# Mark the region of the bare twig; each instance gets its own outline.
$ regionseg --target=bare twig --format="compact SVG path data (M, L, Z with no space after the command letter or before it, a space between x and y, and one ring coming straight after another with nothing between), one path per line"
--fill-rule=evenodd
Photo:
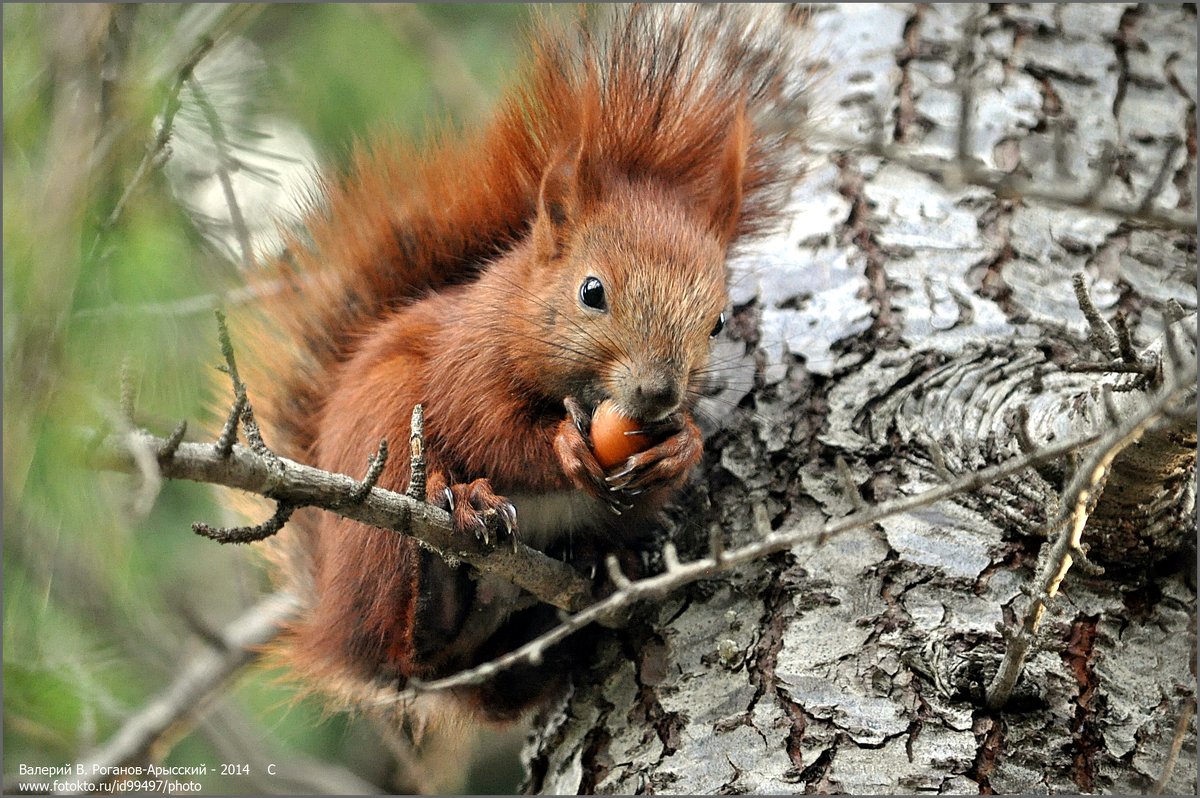
M386 464L389 452L386 439L381 439L377 452L369 459L368 471L363 480L349 496L349 501L356 503L361 503L376 484Z
M605 567L610 580L617 589L627 589L632 583L630 579L624 574L615 555L609 554L605 559Z
M135 410L136 392L132 370L132 366L128 358L124 358L120 371L120 409L123 420L132 426L136 424L135 417Z
M348 476L326 472L274 455L269 457L237 444L225 458L210 444L182 442L172 458L157 462L164 477L211 483L244 490L298 506L315 506L363 523L411 535L441 553L516 584L548 604L575 611L592 601L590 583L567 565L522 544L487 545L473 536L458 535L447 512L396 492L375 487L360 504L346 502L360 482ZM99 444L94 455L97 466L135 474L134 446L144 441L152 452L159 452L167 441L140 430L135 435L136 443L125 436L111 435Z
M230 174L240 168L238 163L231 153L228 139L219 116L200 83L194 76L188 78L187 84L206 120L217 155L216 173L230 214L230 220L241 249L243 267L250 268L253 264L253 249L250 234L238 202Z
M245 396L236 396L236 397L224 424L223 428L215 444L216 451L223 457L228 457L237 441L237 433L244 406Z
M829 135L814 130L809 137L811 143L842 151L860 151L883 158L892 163L928 176L948 186L958 182L985 188L1007 198L1036 200L1053 205L1094 210L1120 217L1124 221L1180 232L1195 233L1196 219L1194 210L1165 208L1158 206L1143 209L1138 204L1103 198L1091 184L1080 191L1076 181L1056 184L1033 180L986 167L974 161L959 163L954 160L913 151L912 147L883 141L865 140ZM1101 187L1111 178L1111 173L1098 173L1097 178Z
M158 458L168 460L172 458L186 435L188 425L186 420L182 420L168 438L164 446L158 452Z
M1165 790L1174 770L1180 752L1193 716L1196 710L1196 701L1194 696L1190 696L1185 699L1176 723L1167 759L1163 766L1163 772L1151 789L1151 794L1162 794Z
M125 441L134 467L133 471L139 478L139 484L132 494L128 510L134 518L144 518L149 514L161 490L163 477L157 462L157 456L160 449L147 444L138 434L132 419L133 407L131 370L126 365L121 372L121 399L118 408L113 408L105 403L97 403L97 409L108 422L105 426L111 434ZM92 440L91 446L99 442Z
M413 408L410 425L410 481L406 492L409 497L415 500L426 501L426 463L424 453L424 425L423 406L418 402Z
M241 544L260 541L277 534L281 530L297 507L287 502L278 502L274 515L260 525L228 528L216 527L200 522L193 523L193 531L202 536L224 544Z
M123 424L122 435L126 440L138 466L138 471L141 481L134 495L129 509L134 518L144 518L149 514L161 490L162 484L162 475L156 461L156 449L152 448L139 439L133 428Z
M194 47L178 68L175 79L164 101L158 131L147 147L145 154L112 210L100 225L89 251L87 260L92 261L105 233L115 227L130 199L152 169L160 166L166 155L166 149L172 134L174 119L181 105L179 95L185 83L191 79L193 71L203 58L212 50L214 39L205 36Z
M1118 350L1124 363L1142 366L1142 359L1138 354L1134 346L1131 333L1124 313L1118 311L1113 317L1113 325L1117 336Z
M248 397L247 387L241 379L237 368L234 350L223 311L215 310L221 351L225 362L225 371L230 377L235 397L230 415L218 441L220 451L225 452L230 444L226 439L227 431L236 439L236 424L240 421L250 447L254 451L271 459L276 457L263 440Z
M1171 175L1175 155L1183 145L1182 141L1176 137L1171 137L1167 143L1167 148L1155 178L1147 189L1137 209L1139 213L1145 213L1149 211L1155 198L1159 196L1167 179Z
M382 705L405 704L422 692L450 689L485 682L506 669L521 663L538 663L548 649L593 622L606 623L610 618L619 617L638 601L661 598L688 584L713 577L742 565L766 558L804 543L819 542L848 531L870 526L886 518L905 513L964 492L972 491L1012 476L1030 467L1052 461L1095 442L1097 435L1088 435L1077 439L1048 446L1037 452L1023 455L1002 464L964 475L952 481L915 495L870 506L819 527L769 533L761 540L735 549L725 550L719 559L711 556L686 563L672 562L667 571L651 577L630 582L602 600L567 618L558 626L514 651L481 665L439 680L411 683L404 692L371 698L374 703Z
M1178 379L1175 384L1166 388L1139 413L1134 414L1118 427L1110 431L1076 470L1064 494L1063 508L1049 527L1061 528L1029 593L1030 601L1013 633L998 671L987 691L987 705L995 710L1007 702L1020 676L1024 662L1043 617L1047 601L1053 598L1076 557L1082 553L1081 536L1093 506L1114 459L1162 419L1171 405L1186 394L1193 387Z
M1092 300L1086 284L1085 275L1081 272L1076 272L1072 277L1072 282L1077 302L1089 326L1089 341L1103 354L1109 357L1114 357L1121 353L1117 335L1111 326L1101 315Z
M119 731L105 744L82 759L74 772L88 774L107 771L120 766L145 761L158 746L169 745L169 740L183 733L205 709L208 704L238 671L258 657L258 647L272 639L282 624L292 617L298 607L297 601L289 594L273 594L255 605L226 627L217 637L218 645L191 657L187 666L163 693L125 721Z

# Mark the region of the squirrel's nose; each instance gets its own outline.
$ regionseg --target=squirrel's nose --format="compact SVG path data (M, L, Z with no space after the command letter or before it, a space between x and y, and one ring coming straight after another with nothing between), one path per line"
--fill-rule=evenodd
M640 380L634 390L632 409L640 419L648 421L657 421L674 411L681 403L681 389L677 381L664 374L657 374Z

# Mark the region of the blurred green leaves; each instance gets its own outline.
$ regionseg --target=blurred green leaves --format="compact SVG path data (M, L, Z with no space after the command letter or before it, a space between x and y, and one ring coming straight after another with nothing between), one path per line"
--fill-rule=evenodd
M202 485L166 484L149 514L139 519L129 512L136 479L90 471L84 462L90 433L120 427L121 368L127 364L135 392L136 422L162 434L186 417L194 438L202 435L209 409L225 400L210 371L219 358L213 319L202 298L222 295L238 284L237 268L207 242L198 219L185 212L158 167L134 188L114 225L105 224L155 136L163 102L180 77L172 71L200 35L245 37L266 63L263 75L247 76L256 111L298 123L326 165L344 161L352 142L386 127L419 137L440 120L467 125L481 119L514 63L526 14L520 6L229 6L224 12L177 5L99 6L3 5L4 171L3 175L4 445L4 759L5 785L22 764L61 764L81 757L112 735L128 715L164 688L207 628L220 628L269 588L253 551L220 547L191 535L192 521L226 521L219 497ZM182 740L165 757L177 765L225 761L220 729L243 728L269 754L351 764L370 779L389 778L376 737L278 682L279 674L257 669L239 678L211 722ZM204 792L257 792L272 787L260 778L210 778Z

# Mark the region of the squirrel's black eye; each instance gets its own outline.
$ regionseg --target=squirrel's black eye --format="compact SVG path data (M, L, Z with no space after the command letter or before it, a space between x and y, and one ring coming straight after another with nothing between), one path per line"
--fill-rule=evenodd
M605 293L603 285L599 279L593 276L588 276L582 283L580 287L579 294L580 300L582 304L593 309L602 310L606 310L606 302Z
M710 334L710 337L714 337L722 331L725 325L725 315L722 311L719 315L715 325Z

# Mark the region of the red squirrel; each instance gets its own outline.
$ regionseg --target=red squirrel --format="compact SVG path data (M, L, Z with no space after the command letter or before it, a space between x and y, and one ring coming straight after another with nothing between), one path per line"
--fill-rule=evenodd
M448 509L461 535L481 534L485 518L499 517L505 534L584 566L633 545L701 458L703 440L690 411L706 379L710 342L725 322L727 257L735 245L777 223L798 172L802 100L789 21L732 8L605 8L568 25L541 20L530 36L532 56L520 82L502 100L491 123L474 133L448 135L421 150L385 139L359 150L345 175L324 180L320 199L282 255L253 279L265 286L244 358L267 442L286 456L335 472L360 475L381 438L398 450L408 438L413 404L424 405L428 499ZM307 601L306 614L289 628L280 644L291 667L341 696L386 695L413 677L436 678L497 656L554 624L554 610L519 598L518 589L449 565L402 536L311 509L296 515L275 548L283 581ZM470 717L503 720L517 717L552 690L555 678L510 673L503 682L456 693L457 705ZM654 435L655 445L607 471L598 464L588 440L590 413L606 399ZM379 478L379 486L402 491L408 484L408 457L394 456Z

